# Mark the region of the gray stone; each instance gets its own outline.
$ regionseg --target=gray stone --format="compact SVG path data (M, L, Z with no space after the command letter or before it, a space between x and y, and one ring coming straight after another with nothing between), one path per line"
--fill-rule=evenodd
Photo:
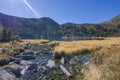
M0 80L18 80L14 75L9 73L5 70L2 68L0 68Z

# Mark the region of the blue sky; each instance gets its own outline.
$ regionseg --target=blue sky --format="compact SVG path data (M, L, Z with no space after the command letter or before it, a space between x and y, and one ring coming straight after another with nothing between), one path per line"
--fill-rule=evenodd
M36 12L38 14L37 17L49 17L53 19L57 22L61 24L64 23L68 22L79 23L100 23L110 19L120 14L120 0L27 0L27 1ZM27 5L21 0L0 0L0 12L3 13L16 16L30 18L36 18L35 14L33 13L31 9L29 9Z

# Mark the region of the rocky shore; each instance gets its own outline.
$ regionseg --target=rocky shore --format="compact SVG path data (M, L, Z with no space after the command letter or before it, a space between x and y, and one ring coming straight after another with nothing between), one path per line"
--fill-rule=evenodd
M56 63L55 60L54 54L52 50L54 49L50 48L45 44L41 44L37 45L38 46L28 43L30 44L26 44L22 45L24 49L24 50L19 53L19 55L12 57L13 61L11 61L7 64L3 66L0 67L0 80L56 80L64 80L73 78L74 75L79 73L81 70L81 64L85 64L88 65L89 63L90 56L89 54L85 55L82 57L72 57L69 62L68 60L67 63L64 57L62 57L59 63Z

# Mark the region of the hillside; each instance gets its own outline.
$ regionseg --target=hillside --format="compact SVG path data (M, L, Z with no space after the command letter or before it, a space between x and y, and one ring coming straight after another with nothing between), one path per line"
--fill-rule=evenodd
M14 32L12 33L19 35L21 38L26 39L37 39L41 38L54 40L59 39L61 39L63 37L82 37L86 36L85 37L89 36L89 37L93 36L98 37L107 37L107 36L111 37L116 36L120 36L120 25L119 27L120 21L120 16L116 16L116 17L110 20L100 24L79 24L71 23L67 23L60 25L56 22L50 18L49 17L37 18L23 18L12 16L11 16L4 14L0 13L0 21L2 25L6 28L10 29Z
M55 32L58 28L59 30L59 24L58 24L54 21L51 19L47 17L45 17L38 19L32 19L22 18L11 16L6 15L4 14L0 14L0 21L3 26L4 24L4 27L11 29L14 33L19 35L20 36L22 37L20 38L47 38L48 36L52 36L54 37L55 35L54 30Z
M115 17L110 20L103 23L104 24L115 25L119 25L120 23L120 15L119 15Z

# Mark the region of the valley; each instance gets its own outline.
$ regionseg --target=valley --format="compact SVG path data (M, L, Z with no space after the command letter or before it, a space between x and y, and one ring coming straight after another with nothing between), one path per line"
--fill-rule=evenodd
M120 80L120 9L118 9L120 5L120 0L0 0L0 80Z
M119 15L116 17L108 21L102 23L96 24L79 24L71 23L59 24L50 18L49 17L37 18L29 18L31 19L17 17L4 14L0 13L0 72L0 80L54 80L119 80L120 78L120 64L120 30Z

